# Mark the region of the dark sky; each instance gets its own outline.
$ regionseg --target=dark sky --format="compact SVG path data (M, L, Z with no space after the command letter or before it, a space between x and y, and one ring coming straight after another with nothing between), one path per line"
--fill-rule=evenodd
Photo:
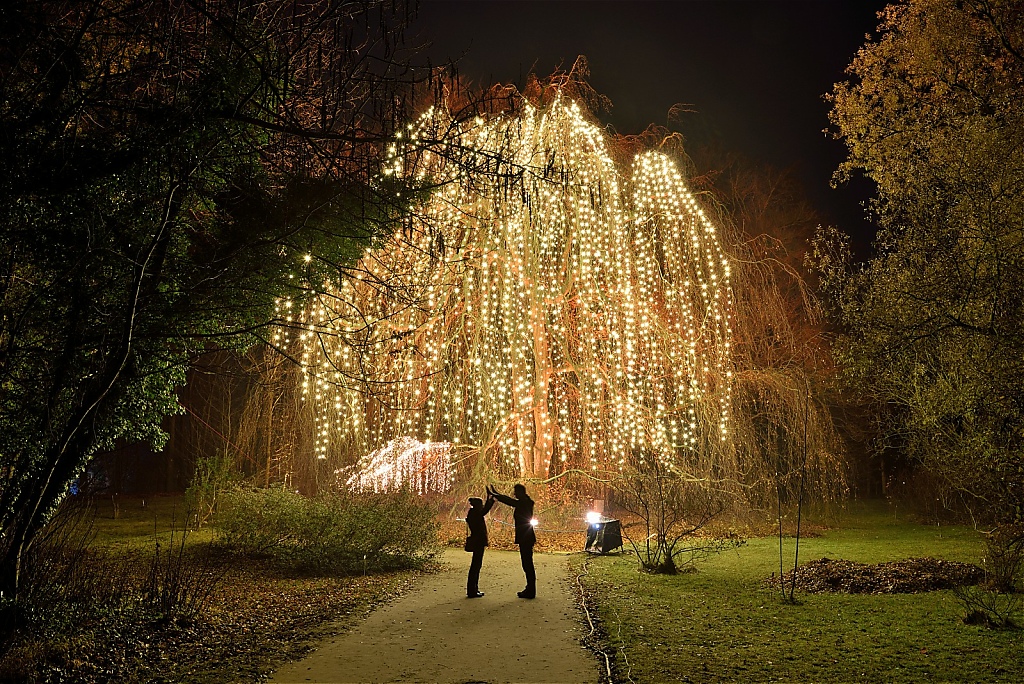
M854 234L861 255L872 234L861 205L870 187L864 179L837 190L829 188L831 174L843 157L844 145L825 136L828 106L821 97L840 79L867 32L874 32L877 11L886 4L875 0L663 0L659 2L594 1L423 0L413 32L431 44L427 52L434 64L459 58L459 73L479 84L521 82L531 70L544 77L559 64L568 69L578 55L586 55L591 69L590 85L611 99L614 108L600 117L623 133L638 133L650 123L666 124L669 108L676 103L689 103L697 112L672 126L685 135L712 129L723 148L793 172L824 219Z

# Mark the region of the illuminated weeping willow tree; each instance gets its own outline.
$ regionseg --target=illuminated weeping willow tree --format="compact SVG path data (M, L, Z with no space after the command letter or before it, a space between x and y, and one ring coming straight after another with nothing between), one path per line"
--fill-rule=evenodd
M673 160L657 151L642 151L628 165L615 162L605 133L587 119L578 104L559 93L541 108L522 100L515 111L459 123L440 107L428 110L389 149L380 182L410 188L407 218L391 237L364 256L353 276L315 285L320 294L300 302L282 299L275 345L300 362L301 408L310 426L312 457L340 466L402 438L455 444L453 452L465 468L488 468L512 477L548 478L574 469L598 474L617 471L635 459L652 459L692 477L730 478L730 442L732 301L729 266L713 222L705 215Z

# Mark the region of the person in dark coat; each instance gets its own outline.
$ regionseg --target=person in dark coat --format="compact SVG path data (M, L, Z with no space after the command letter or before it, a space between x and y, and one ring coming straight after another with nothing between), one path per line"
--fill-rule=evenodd
M466 516L466 520L469 532L466 542L465 549L473 553L467 581L467 597L476 598L484 596L483 592L479 591L478 582L485 548L489 545L485 516L491 509L494 503L494 498L488 493L486 504L478 497L469 498L470 508Z
M522 566L526 579L526 588L516 594L521 598L533 599L536 595L536 576L533 558L533 549L536 542L536 536L534 528L534 502L527 494L525 486L521 484L516 484L513 489L515 498L499 493L492 485L488 489L488 494L501 502L513 507L513 514L515 534L514 542L519 546Z

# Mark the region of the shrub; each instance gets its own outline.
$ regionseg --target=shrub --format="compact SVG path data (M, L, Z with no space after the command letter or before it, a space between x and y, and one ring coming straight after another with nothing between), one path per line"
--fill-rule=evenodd
M437 525L432 507L410 492L328 494L310 498L279 487L263 489L237 489L224 496L224 506L217 518L221 540L230 550L249 555L270 555L304 570L319 572L354 573L416 567L433 556L437 541Z
M173 525L164 548L158 540L145 577L140 587L139 598L140 606L163 621L170 622L189 623L195 620L204 612L223 577L226 568L207 548L200 552L187 549L188 527L178 531Z
M39 534L28 550L23 565L18 600L21 606L34 612L50 612L60 614L68 604L93 604L102 594L98 574L90 571L94 555L90 548L95 536L94 515L88 505L77 499L68 499Z
M280 487L267 489L241 488L222 493L222 507L216 519L221 541L235 551L247 555L261 555L287 546L295 541L295 533L303 527L303 498Z
M986 535L986 568L990 575L987 579L988 586L995 591L1006 593L1012 593L1022 590L1020 584L1024 567L1024 523L1017 522L1001 525Z
M723 497L704 482L686 477L663 464L657 457L649 454L626 469L612 482L618 507L625 513L622 533L635 551L642 571L658 574L676 574L682 571L691 571L695 562L708 556L742 544L743 540L734 535L710 536L704 531L726 507Z
M225 451L212 456L198 457L192 481L185 493L185 506L192 513L190 519L196 530L207 522L217 509L219 496L235 482L237 478L234 471L232 458Z
M1021 598L1019 594L1009 593L990 589L984 586L959 586L953 588L952 592L965 610L963 618L964 623L1000 629L1015 629L1019 627L1018 621L1021 610Z
M1019 628L1022 608L1021 581L1024 568L1024 523L1012 522L998 527L986 535L985 581L979 586L956 587L953 592L965 610L964 622L968 624L984 625L996 628Z

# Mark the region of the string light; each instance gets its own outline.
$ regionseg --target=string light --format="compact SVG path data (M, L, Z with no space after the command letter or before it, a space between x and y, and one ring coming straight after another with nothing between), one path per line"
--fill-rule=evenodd
M455 473L450 457L452 444L445 442L421 442L409 436L394 440L363 458L353 467L336 471L336 475L344 477L347 488L359 491L387 492L407 488L418 494L448 491L454 482Z
M578 104L559 94L543 109L524 102L519 112L457 123L442 109L430 108L389 147L381 175L430 189L411 193L410 216L383 245L367 253L355 269L359 277L331 282L301 307L286 299L278 303L279 315L295 319L275 334L274 341L302 361L301 395L316 427L313 447L318 458L342 458L346 454L393 454L398 440L410 434L428 442L458 443L462 453L478 455L491 467L516 477L546 477L571 468L614 472L642 452L671 466L727 444L732 382L730 347L733 308L729 265L712 224L669 156L652 150L637 154L627 174L614 163L605 131L587 120Z

